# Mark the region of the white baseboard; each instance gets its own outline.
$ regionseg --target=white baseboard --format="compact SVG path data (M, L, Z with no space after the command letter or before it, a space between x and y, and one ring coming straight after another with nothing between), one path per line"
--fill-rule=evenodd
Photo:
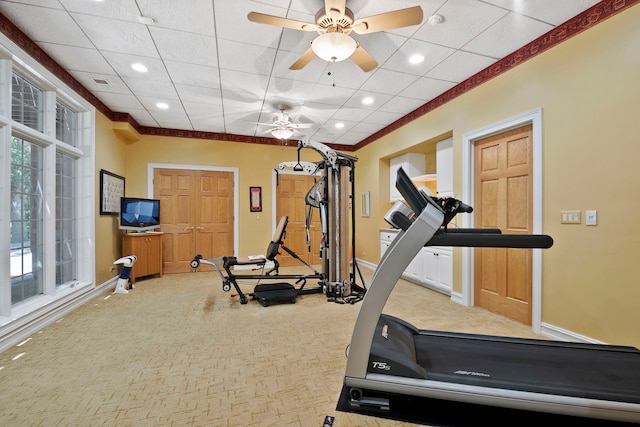
M605 343L592 339L586 336L581 335L543 322L541 325L541 329L540 334L547 337L560 341L571 342L589 343L596 344L605 344Z
M95 297L99 295L109 288L115 287L119 276L115 276L102 284L94 287L88 286L75 292L61 298L12 321L5 324L0 328L0 353L18 344L50 324L58 320Z
M372 270L374 270L377 268L377 264L369 263L371 262L366 261L356 258L356 259L358 266L360 266L368 268Z

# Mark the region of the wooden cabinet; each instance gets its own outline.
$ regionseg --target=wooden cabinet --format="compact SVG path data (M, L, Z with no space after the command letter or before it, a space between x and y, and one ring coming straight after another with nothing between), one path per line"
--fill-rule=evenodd
M415 153L408 153L391 159L390 160L390 201L395 202L403 199L396 187L396 179L398 170L401 166L410 178L425 174L426 162L426 158L425 154Z
M123 236L123 256L135 255L137 259L133 266L130 278L131 283L135 283L136 278L145 276L158 274L162 276L162 233L152 232L144 233L128 233Z

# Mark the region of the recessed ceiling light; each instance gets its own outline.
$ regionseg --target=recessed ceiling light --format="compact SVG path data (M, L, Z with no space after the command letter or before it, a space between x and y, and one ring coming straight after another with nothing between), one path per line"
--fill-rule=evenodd
M345 124L341 122L337 122L336 124L335 122L335 128L340 129L344 128Z
M409 62L412 64L418 64L424 61L424 56L420 54L414 54L409 58Z
M156 102L156 107L160 109L168 109L169 107L170 106L166 103L162 102L158 102L157 104Z
M148 71L148 68L144 65L140 63L135 63L131 65L131 68L136 71L144 73Z
M365 105L369 105L373 104L374 100L374 98L370 96L368 96L362 99L362 104Z

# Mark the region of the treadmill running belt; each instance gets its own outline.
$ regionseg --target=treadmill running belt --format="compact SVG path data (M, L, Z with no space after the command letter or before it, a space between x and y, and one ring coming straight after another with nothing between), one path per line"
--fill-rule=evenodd
M479 386L632 403L640 404L640 351L634 348L525 339L506 338L477 335L421 331L415 338L417 361L427 372L427 379Z

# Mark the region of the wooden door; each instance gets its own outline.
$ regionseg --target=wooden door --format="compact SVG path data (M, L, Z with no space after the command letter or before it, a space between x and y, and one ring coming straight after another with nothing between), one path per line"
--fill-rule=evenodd
M312 223L310 229L311 245L307 246L306 216L307 208L304 197L314 184L314 176L294 174L279 174L276 195L276 216L278 220L285 215L290 218L286 230L285 245L292 250L303 260L312 265L321 265L320 248L321 230L319 210L314 208L312 214ZM302 265L299 261L290 256L285 251L277 258L282 266Z
M154 169L154 197L161 200L161 229L163 233L163 268L166 273L190 272L190 262L197 253L206 258L224 255L233 255L233 172L227 172L172 169ZM202 266L206 270L210 266Z
M509 131L477 141L474 148L475 176L474 203L475 227L499 227L504 233L519 234L531 234L533 226L532 191L532 126L529 125ZM528 325L532 324L532 249L496 248L474 248L474 294L475 304L494 312Z

